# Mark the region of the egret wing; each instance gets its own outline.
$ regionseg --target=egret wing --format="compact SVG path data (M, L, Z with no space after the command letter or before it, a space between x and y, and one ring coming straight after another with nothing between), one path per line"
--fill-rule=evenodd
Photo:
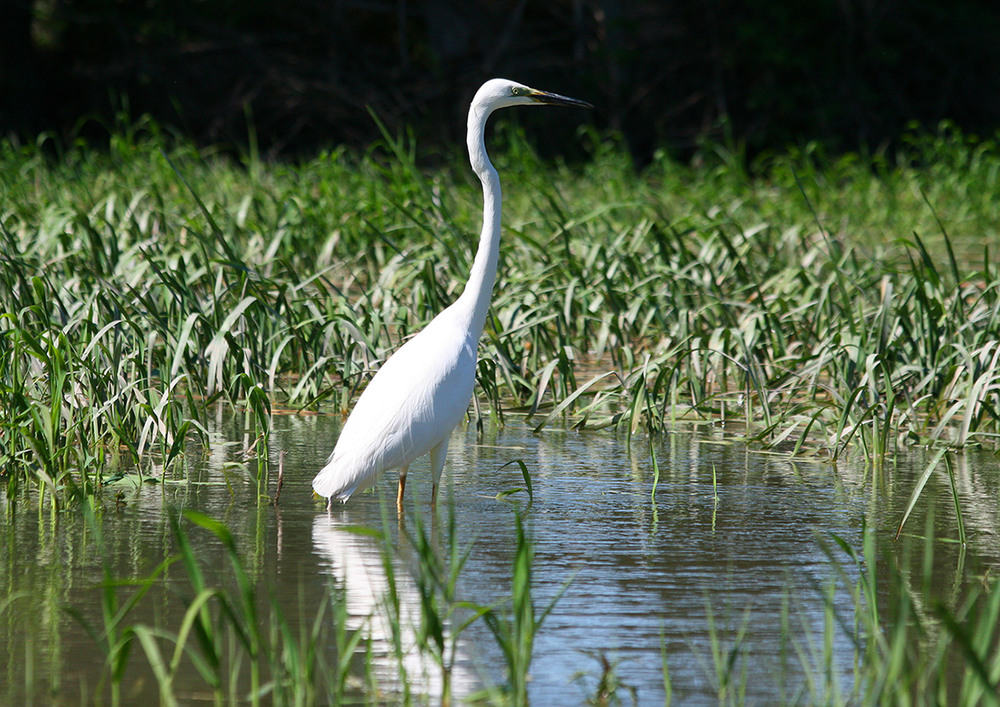
M461 331L436 318L427 328L400 348L380 369L362 394L344 426L331 458L312 483L318 494L345 499L355 491L373 483L382 472L406 465L428 452L449 435L467 410L474 384L476 359L475 342L469 342Z

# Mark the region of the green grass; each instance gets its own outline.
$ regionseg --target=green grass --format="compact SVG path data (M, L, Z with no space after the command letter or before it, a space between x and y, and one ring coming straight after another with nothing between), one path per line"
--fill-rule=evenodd
M876 465L901 444L994 445L999 434L997 388L1000 383L1000 284L993 262L1000 220L1000 147L950 130L914 136L898 155L826 157L813 147L760 158L748 169L738 154L709 148L690 166L660 155L639 172L618 142L582 133L590 158L572 166L545 163L501 120L492 151L506 190L501 269L479 369L478 414L528 413L539 428L551 424L661 431L680 418L713 418L740 423L748 440L796 455L860 450ZM184 452L186 439L205 434L205 412L216 402L253 409L256 451L266 450L271 406L344 411L381 361L459 294L472 258L480 220L480 192L461 154L420 156L411 139L388 140L363 152L336 150L295 166L236 160L165 135L148 120L120 127L107 150L0 143L0 300L0 472L10 486L29 478L58 502L74 489L95 492L122 459L154 480ZM258 478L267 474L267 454L259 454Z
M899 154L827 156L810 147L745 163L739 154L709 148L689 166L660 155L637 171L620 143L582 133L590 158L576 165L545 163L502 121L492 149L505 189L505 233L491 322L482 343L476 415L528 415L535 426L566 425L659 433L681 419L721 419L756 445L794 455L863 454L875 471L902 445L938 445L909 502L907 516L931 473L951 473L952 450L997 443L1000 375L1000 284L995 263L1000 225L1000 146L942 130L913 136ZM0 142L0 476L8 502L37 487L38 510L81 506L127 471L134 483L156 482L185 456L190 440L208 436L208 415L219 404L244 409L251 473L262 500L268 487L271 415L280 410L345 411L384 358L459 294L474 252L481 207L479 188L460 154L419 156L412 140L388 140L363 152L337 150L297 165L272 165L198 149L144 121L120 127L107 150ZM181 667L198 673L215 703L245 699L304 705L351 698L351 661L363 639L344 628L346 609L334 590L303 626L290 626L246 576L243 560L224 525L191 514L172 525L177 552L140 581L122 584L106 573L100 590L103 625L86 627L106 660L110 701L129 666L144 659L166 704L175 702L174 678ZM854 616L837 615L831 601L821 634L802 639L791 608L787 620L789 654L810 679L789 701L814 704L995 704L1000 674L996 631L1000 591L995 580L960 604L918 606L910 576L891 570L889 603L874 601L874 546L852 549L833 538L829 556L851 568L833 578L854 597ZM505 685L484 692L483 701L510 705L525 700L534 637L549 608L536 607L531 596L532 540L519 531L509 602L484 608L461 602L454 590L467 555L452 538L441 556L419 526L406 540L415 550L421 606L419 646L448 686L463 622L486 622L505 664ZM191 601L181 627L133 623L131 613L172 561L185 572ZM722 702L740 704L749 650L738 632L719 629L705 658ZM230 590L207 586L185 533L208 531L224 545L237 582ZM596 704L629 703L630 687L616 679L614 658L598 655ZM842 686L827 647L845 630L858 648L853 683ZM316 657L331 641L338 650L332 663ZM26 597L9 596L0 611L14 611ZM671 694L670 669L664 652L664 692ZM386 543L385 573L392 580L393 563ZM530 503L530 470L520 462ZM362 682L376 682L369 662Z
M378 541L385 573L383 592L366 623L349 622L344 589L334 581L327 595L308 597L303 617L296 623L285 620L281 604L257 577L226 526L197 512L186 511L170 520L174 551L145 578L118 581L106 569L99 591L103 627L87 624L81 613L68 609L84 626L105 658L103 675L97 686L80 685L80 703L125 704L121 689L140 683L143 672L151 674L163 705L178 704L194 691L215 704L429 704L437 698L420 693L420 677L412 674L415 652L428 670L440 673L440 704L454 704L449 685L459 636L476 622L486 622L505 670L501 684L487 686L468 699L472 705L527 706L533 639L561 593L540 611L533 593L532 570L535 541L522 525L519 511L509 594L496 605L484 606L455 595L470 547L448 515L439 534L417 522L394 538L388 515L384 529L352 528ZM931 590L934 552L933 517L928 516L922 554L910 561L883 563L877 559L875 531L863 529L860 549L831 534L818 539L830 559L829 577L812 589L821 600L822 621L816 622L816 601L787 590L779 629L786 654L778 664L764 667L746 630L752 605L733 616L718 616L707 597L707 646L674 660L700 661L721 705L745 705L749 680L774 679L775 697L782 704L868 705L996 705L1000 694L1000 580L988 578L945 600ZM573 679L595 692L580 699L580 704L633 704L636 689L616 675L618 661L603 654L582 653L582 669ZM179 626L151 624L133 617L141 605L164 606L147 591L168 570L175 601L185 602ZM208 531L226 552L229 579L212 585L192 549L191 535ZM367 626L387 626L389 644L381 660L397 663L399 680L388 679L373 664ZM398 595L400 581L416 587L418 610L408 614ZM32 598L17 595L0 604L0 611L18 612ZM662 663L665 700L671 702L670 659L664 649ZM415 555L409 575L396 561L402 548ZM100 548L100 524L89 514L88 528ZM185 672L185 693L177 694L174 679ZM854 650L848 653L833 646L845 637Z

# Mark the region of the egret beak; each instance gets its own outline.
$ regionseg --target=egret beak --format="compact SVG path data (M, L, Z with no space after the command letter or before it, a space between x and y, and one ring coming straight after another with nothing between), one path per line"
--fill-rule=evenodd
M561 95L539 90L531 89L531 93L527 94L529 98L538 103L543 104L568 106L586 108L591 109L595 107L591 104L577 99L566 97Z

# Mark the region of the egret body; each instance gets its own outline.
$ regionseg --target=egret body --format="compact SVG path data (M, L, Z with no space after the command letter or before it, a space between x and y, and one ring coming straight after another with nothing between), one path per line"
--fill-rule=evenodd
M451 432L460 422L470 403L475 381L478 342L484 328L497 270L501 225L501 191L498 173L489 160L484 142L485 126L492 111L509 106L543 104L590 107L589 103L537 90L505 79L491 79L478 90L469 108L467 141L471 165L483 184L484 211L482 232L467 284L458 299L434 318L428 326L398 349L379 369L358 400L342 430L332 455L311 483L319 496L345 501L355 492L373 484L385 470L399 468L397 507L401 510L408 465L429 452L432 472L432 506L435 502Z

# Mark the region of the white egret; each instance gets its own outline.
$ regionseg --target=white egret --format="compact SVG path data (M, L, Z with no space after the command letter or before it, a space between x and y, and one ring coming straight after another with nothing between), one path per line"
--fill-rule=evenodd
M432 472L432 507L435 503L451 433L466 412L474 389L478 343L486 320L498 264L501 223L501 191L498 173L488 158L483 135L491 112L508 106L542 104L593 107L585 102L538 90L504 79L491 79L478 90L470 106L467 127L467 142L471 165L483 184L484 211L482 232L467 284L458 299L434 318L428 326L398 349L381 367L361 395L343 428L332 455L312 483L315 492L323 497L345 501L357 491L373 484L383 471L399 468L397 508L401 510L408 465L429 452Z

